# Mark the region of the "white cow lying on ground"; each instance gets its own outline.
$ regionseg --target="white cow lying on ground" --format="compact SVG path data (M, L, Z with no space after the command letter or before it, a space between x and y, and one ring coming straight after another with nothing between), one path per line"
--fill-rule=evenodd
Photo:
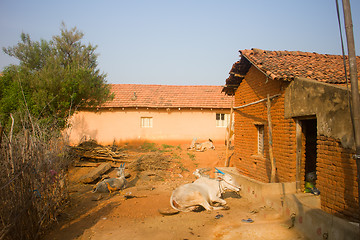
M202 152L208 149L212 149L215 150L215 147L212 140L210 139L206 142L200 143L195 145L195 147L196 151L200 151Z
M212 140L210 139L208 139L208 141L202 143L198 143L196 142L197 138L194 138L189 148L187 149L190 150L194 150L203 152L204 151L208 149L214 149L215 151L215 147Z
M200 205L207 210L212 210L229 209L225 205L226 205L226 201L220 198L222 193L226 190L230 190L238 192L240 190L240 186L237 185L230 174L226 174L218 170L222 174L215 179L200 176L200 178L193 182L181 186L174 190L171 196L170 201L171 207L179 211L187 212L192 211L196 211L200 210ZM214 206L217 202L219 206Z
M93 193L98 192L103 193L108 192L112 193L111 192L123 189L126 187L127 182L125 178L125 164L123 164L116 170L118 170L117 174L117 178L111 178L105 179L98 183L96 185L94 188Z

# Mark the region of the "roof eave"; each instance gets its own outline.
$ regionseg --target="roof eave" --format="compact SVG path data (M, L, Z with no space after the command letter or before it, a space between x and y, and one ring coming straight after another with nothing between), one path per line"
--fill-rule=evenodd
M213 107L203 106L197 106L191 107L187 106L187 107L178 106L160 107L139 106L103 106L101 107L89 107L79 109L81 110L91 110L98 109L96 110L103 109L151 109L155 110L160 109L200 109L228 109L231 107L229 106L217 106Z

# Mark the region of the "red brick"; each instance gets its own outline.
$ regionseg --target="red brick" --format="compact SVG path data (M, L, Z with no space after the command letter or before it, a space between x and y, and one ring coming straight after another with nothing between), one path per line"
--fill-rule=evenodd
M357 212L359 211L358 202L356 175L356 167L355 162L352 158L353 151L342 148L340 141L335 139L319 135L317 141L317 171L318 177L317 186L321 192L321 206L324 211L350 219L356 219L360 220ZM262 73L252 66L236 92L234 105L239 106L257 101L265 98L269 95L281 94L282 95L271 102L271 112L273 128L273 153L276 160L277 172L277 177L280 182L294 182L296 175L296 144L295 121L292 119L284 119L284 93L281 89L281 81L269 79L265 85L266 78ZM236 110L235 113L235 153L232 159L233 163L239 170L243 174L257 180L264 182L269 182L270 164L268 147L269 147L268 139L267 110L264 102ZM264 123L264 158L256 158L257 144L257 131L254 123ZM302 161L301 165L302 185L304 187L304 176L305 162ZM303 150L302 160L306 157ZM302 144L304 149L305 144L304 141Z

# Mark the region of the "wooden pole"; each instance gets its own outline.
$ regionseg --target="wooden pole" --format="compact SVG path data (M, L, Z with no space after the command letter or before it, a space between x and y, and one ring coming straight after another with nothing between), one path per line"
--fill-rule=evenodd
M3 128L0 122L0 145L1 147L2 140Z
M354 157L356 161L357 171L358 193L358 201L360 198L360 101L358 84L356 56L355 49L355 45L353 31L353 26L351 13L351 9L349 0L343 0L343 9L344 15L346 36L347 40L348 52L349 65L351 86L352 106L352 113L354 133L355 147L356 151ZM359 203L359 210L360 208L360 200ZM359 233L360 231L360 224L359 226Z
M296 122L296 190L297 192L301 192L301 166L302 148L302 128L300 120L297 119Z
M272 133L272 129L271 114L270 110L271 108L271 104L269 94L267 96L267 108L268 126L268 130L269 148L269 154L271 165L271 173L270 182L273 183L275 182L276 173L276 169L275 160L273 156L273 148Z
M231 104L230 117L230 121L228 126L227 128L228 132L227 130L226 152L225 167L229 167L230 162L229 155L230 140L232 133L231 135L232 127L232 123L233 119L232 121L233 115L233 101L232 99Z

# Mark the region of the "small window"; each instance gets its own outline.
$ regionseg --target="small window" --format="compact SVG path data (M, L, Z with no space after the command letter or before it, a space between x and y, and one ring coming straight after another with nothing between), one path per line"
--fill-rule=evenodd
M141 117L141 128L152 128L153 126L153 118L151 117Z
M227 127L229 120L229 114L217 113L216 114L216 127Z
M256 125L258 138L257 141L257 154L262 155L263 157L264 153L264 125Z

